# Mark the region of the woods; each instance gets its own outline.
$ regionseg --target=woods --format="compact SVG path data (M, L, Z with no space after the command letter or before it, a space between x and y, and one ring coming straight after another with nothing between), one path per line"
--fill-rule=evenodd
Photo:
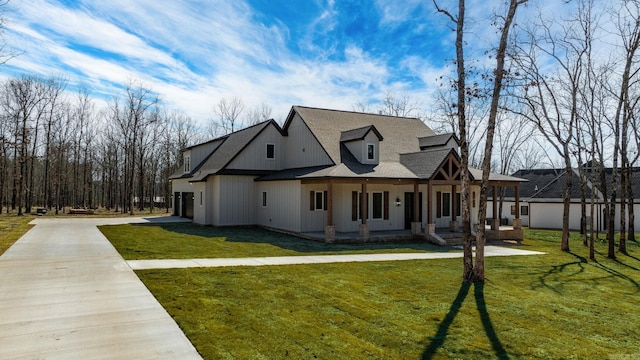
M127 213L158 208L169 212L171 195L168 176L174 172L179 163L180 150L198 139L193 123L188 117L162 108L159 100L152 90L135 81L130 82L121 95L112 99L104 109L98 109L88 91L82 88L75 94L68 91L66 81L60 78L44 78L32 75L5 80L0 86L0 108L2 112L0 126L0 202L5 212L13 211L19 214L34 212L34 206L44 206L57 214L67 208L90 208L103 207L114 212Z

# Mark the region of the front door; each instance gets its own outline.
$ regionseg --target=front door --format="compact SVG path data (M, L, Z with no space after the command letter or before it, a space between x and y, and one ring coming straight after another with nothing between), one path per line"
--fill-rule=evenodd
M414 218L414 192L405 192L404 197L404 201L405 205L404 210L404 229L411 229L411 224ZM422 191L419 194L419 218L421 222L422 216Z

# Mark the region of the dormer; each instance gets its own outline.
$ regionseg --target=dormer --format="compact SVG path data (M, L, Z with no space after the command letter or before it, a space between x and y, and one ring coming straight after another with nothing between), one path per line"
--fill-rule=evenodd
M418 138L420 150L423 151L427 150L444 149L450 148L458 150L459 146L459 141L457 137L454 133L449 133L447 134L435 135L426 137L422 137Z
M340 142L345 145L354 157L362 164L379 164L379 146L383 138L379 131L372 125L364 127L341 132Z

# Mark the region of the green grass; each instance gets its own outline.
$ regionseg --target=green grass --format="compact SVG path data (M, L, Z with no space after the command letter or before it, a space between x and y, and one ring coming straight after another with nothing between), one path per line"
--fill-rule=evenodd
M606 259L606 243L597 242L597 261L588 260L588 249L582 247L578 239L572 239L572 253L559 252L559 231L527 231L524 249L547 251L547 255L487 258L487 281L485 285L461 285L461 259L367 263L157 270L138 271L138 275L177 322L205 359L313 359L431 359L448 358L471 359L492 358L509 359L582 359L637 358L640 354L640 320L636 317L640 295L640 250L637 242L629 242L629 256L620 254L617 260Z
M0 214L0 255L2 254L18 240L23 235L33 226L28 224L34 217L29 215L19 216L14 215Z
M134 224L102 226L99 228L118 250L123 257L128 260L163 259L218 258L304 255L317 254L332 254L388 252L435 252L458 251L454 249L440 247L423 242L410 242L404 243L330 244L302 239L289 235L257 228L217 228L186 223L169 223L165 224Z

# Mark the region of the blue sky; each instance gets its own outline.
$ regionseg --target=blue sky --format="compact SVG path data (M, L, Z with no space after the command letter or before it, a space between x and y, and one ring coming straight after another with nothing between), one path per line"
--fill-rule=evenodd
M180 110L200 123L212 118L213 107L222 98L240 97L248 108L267 102L273 109L273 116L278 120L286 115L292 104L351 110L356 102L364 101L374 104L387 93L404 94L428 106L439 86L436 78L449 72L447 65L453 54L454 35L446 18L435 11L432 1L419 0L359 1L322 0L300 1L282 0L190 1L168 0L120 0L78 1L22 0L10 2L5 16L7 20L5 37L8 45L21 53L2 68L2 76L34 73L46 76L61 75L68 79L71 90L79 84L88 87L93 96L104 101L122 93L121 87L130 80L138 80L157 93L167 108ZM468 40L480 49L482 42L493 35L489 22L490 7L484 1L470 1L468 6L477 8ZM456 1L443 0L441 5L453 7Z

